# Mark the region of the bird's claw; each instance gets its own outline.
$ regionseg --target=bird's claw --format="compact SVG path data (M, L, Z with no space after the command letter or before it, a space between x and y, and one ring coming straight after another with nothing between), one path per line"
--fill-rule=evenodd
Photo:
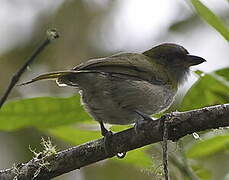
M137 110L134 111L144 119L142 120L137 120L134 126L135 132L138 133L142 131L144 131L145 124L146 126L150 120L151 122L152 120L152 118L148 115L141 112Z
M107 155L111 155L114 154L110 145L111 141L112 141L113 133L112 131L108 131L104 126L102 122L100 124L101 128L101 132L104 137L104 146L105 152ZM124 158L126 154L126 152L120 152L115 155L119 158Z
M104 138L104 145L105 153L108 155L113 154L113 151L111 149L110 143L112 140L113 135L112 131L107 131L106 134L103 134Z
M144 131L144 129L145 125L149 122L145 120L140 120L136 121L136 122L134 126L134 129L136 133L140 133L140 132Z

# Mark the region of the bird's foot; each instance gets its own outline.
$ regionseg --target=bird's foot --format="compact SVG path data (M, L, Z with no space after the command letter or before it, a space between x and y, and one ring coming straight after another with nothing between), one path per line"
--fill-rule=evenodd
M105 152L107 155L111 155L114 154L114 153L110 145L111 140L112 142L113 133L114 132L110 131L107 130L102 122L100 122L101 132L101 133L104 137L104 146ZM122 153L118 153L115 155L119 158L124 158L126 154L126 152L120 152Z
M137 110L135 110L136 113L143 118L143 120L139 119L141 120L137 120L134 126L135 132L138 133L144 130L145 125L147 125L149 121L150 121L154 120L148 115L144 113Z
M111 149L110 142L112 141L113 133L112 131L107 131L105 135L103 132L104 140L104 145L105 153L109 155L112 154L113 154L112 147Z

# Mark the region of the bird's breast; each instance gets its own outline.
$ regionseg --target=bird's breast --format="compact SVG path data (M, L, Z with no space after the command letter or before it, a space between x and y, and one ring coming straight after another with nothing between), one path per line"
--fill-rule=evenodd
M134 122L140 118L138 114L135 113L135 110L137 110L150 115L157 113L167 108L172 102L176 92L173 88L169 86L155 85L150 83L150 82L138 80L131 80L123 79L115 77L107 77L104 75L96 75L85 86L81 85L81 90L82 102L87 111L90 113L95 120L100 121L106 122L112 124L129 124Z

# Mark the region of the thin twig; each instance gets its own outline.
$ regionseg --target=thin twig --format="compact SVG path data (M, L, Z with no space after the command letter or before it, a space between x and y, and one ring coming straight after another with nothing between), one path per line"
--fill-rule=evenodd
M13 75L10 83L8 87L4 93L1 99L0 100L0 108L1 108L3 104L4 104L8 97L10 93L16 84L19 80L22 75L26 70L27 68L34 60L42 51L43 50L44 50L47 45L49 45L52 40L56 39L60 36L59 35L55 29L51 29L47 31L47 37L41 44L33 53L26 61L18 71Z
M165 180L169 180L168 162L168 143L167 145L168 139L168 130L167 125L168 115L166 115L163 119L163 144L163 167Z

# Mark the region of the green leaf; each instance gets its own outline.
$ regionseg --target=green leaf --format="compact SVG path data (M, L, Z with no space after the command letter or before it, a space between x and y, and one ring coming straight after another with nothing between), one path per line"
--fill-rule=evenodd
M74 96L69 98L49 97L45 97L26 99L15 101L10 102L6 104L1 108L0 113L0 124L1 122L0 130L5 130L9 131L15 130L20 128L31 127L29 126L40 128L47 128L65 125L85 121L91 119L87 113L84 110L80 103L80 96Z
M202 3L198 0L191 0L191 2L194 7L199 15L210 25L214 28L228 41L229 41L229 29L227 25L225 24L224 23L222 19L215 14Z
M192 146L192 147L188 149L187 153L187 157L192 158L196 158L208 156L218 152L224 150L228 148L229 140L229 134L225 134L227 135L221 135L210 138L205 140L199 141Z
M212 179L212 172L209 170L204 168L203 166L199 165L192 165L191 167L193 171L194 169L195 174L202 180L208 180Z
M124 161L121 161L123 163L129 164L135 167L140 168L147 168L152 167L153 163L152 158L145 152L147 148L148 147L141 147L143 148L136 149L129 152L127 154ZM120 161L120 159L114 158L112 160L121 162Z
M100 131L95 131L87 130L77 129L72 127L66 126L62 126L64 127L58 127L50 129L47 132L52 135L64 141L72 144L73 145L77 145L93 140L100 138L102 138Z
M226 80L229 79L229 68L226 68L215 72L211 74L207 74L203 76L200 77L200 78L192 87L187 93L183 100L183 101L179 109L181 111L183 111L195 109L218 104L228 103L229 101L229 82Z
M225 80L228 84L229 82L229 68L226 68L219 70L214 73L224 79L224 82Z
M111 131L117 132L125 130L134 126L130 125L112 125L110 128Z

